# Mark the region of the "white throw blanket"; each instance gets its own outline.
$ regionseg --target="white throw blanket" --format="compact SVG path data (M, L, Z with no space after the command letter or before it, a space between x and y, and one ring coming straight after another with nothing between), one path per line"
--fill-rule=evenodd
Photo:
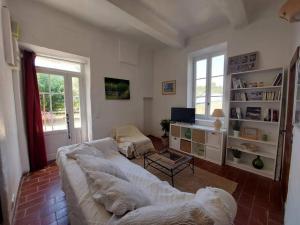
M132 143L134 147L134 151L133 153L135 157L138 157L150 151L154 150L154 147L151 141L151 140L138 130L135 126L131 125L129 125L125 126L119 127L115 129L115 136L117 141L121 143ZM129 152L132 149L129 144L128 149ZM125 156L129 156L128 152Z

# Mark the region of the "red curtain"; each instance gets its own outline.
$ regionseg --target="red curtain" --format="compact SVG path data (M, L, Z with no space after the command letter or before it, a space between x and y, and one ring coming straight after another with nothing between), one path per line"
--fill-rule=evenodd
M41 111L40 106L39 93L36 70L35 65L35 58L36 56L34 52L24 51L23 52L22 66L24 81L25 113L27 128L28 152L29 153L30 169L31 171L35 171L43 168L47 165L47 161L45 144L43 128Z

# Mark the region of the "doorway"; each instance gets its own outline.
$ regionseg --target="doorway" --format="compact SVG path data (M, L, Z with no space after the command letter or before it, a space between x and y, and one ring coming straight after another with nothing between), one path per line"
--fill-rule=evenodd
M35 62L36 66L39 90L41 110L47 155L47 160L53 160L56 158L57 148L64 146L79 143L83 141L83 133L85 129L83 126L84 122L84 116L81 109L84 107L84 99L82 93L84 93L83 77L82 70L83 64L72 62L42 57L37 57Z
M300 55L299 52L300 48L298 46L290 64L289 72L288 87L288 95L286 115L286 123L284 131L285 133L284 144L284 148L282 166L281 183L283 199L284 203L286 201L289 179L290 167L292 151L293 141L294 118L295 97L296 83L296 79L297 81L296 73L300 70L297 67L299 60Z

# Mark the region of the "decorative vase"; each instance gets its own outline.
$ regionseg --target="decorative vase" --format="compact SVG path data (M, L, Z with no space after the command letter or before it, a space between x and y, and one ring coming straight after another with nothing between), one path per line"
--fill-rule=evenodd
M236 163L240 163L240 158L233 157L233 161Z
M234 137L239 137L240 131L235 130L233 131Z
M185 133L185 138L190 139L191 139L191 129L187 129Z
M262 169L264 167L264 163L260 157L261 156L257 156L252 162L253 167L257 169Z

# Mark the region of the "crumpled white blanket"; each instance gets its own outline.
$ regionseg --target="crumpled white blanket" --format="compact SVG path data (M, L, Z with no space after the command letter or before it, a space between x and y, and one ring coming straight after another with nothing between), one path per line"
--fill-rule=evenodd
M132 143L134 147L134 157L138 157L150 151L154 151L154 147L151 141L151 140L138 130L135 126L131 125L127 125L125 126L119 127L115 129L115 136L117 141L121 143ZM128 148L129 151L132 148Z

